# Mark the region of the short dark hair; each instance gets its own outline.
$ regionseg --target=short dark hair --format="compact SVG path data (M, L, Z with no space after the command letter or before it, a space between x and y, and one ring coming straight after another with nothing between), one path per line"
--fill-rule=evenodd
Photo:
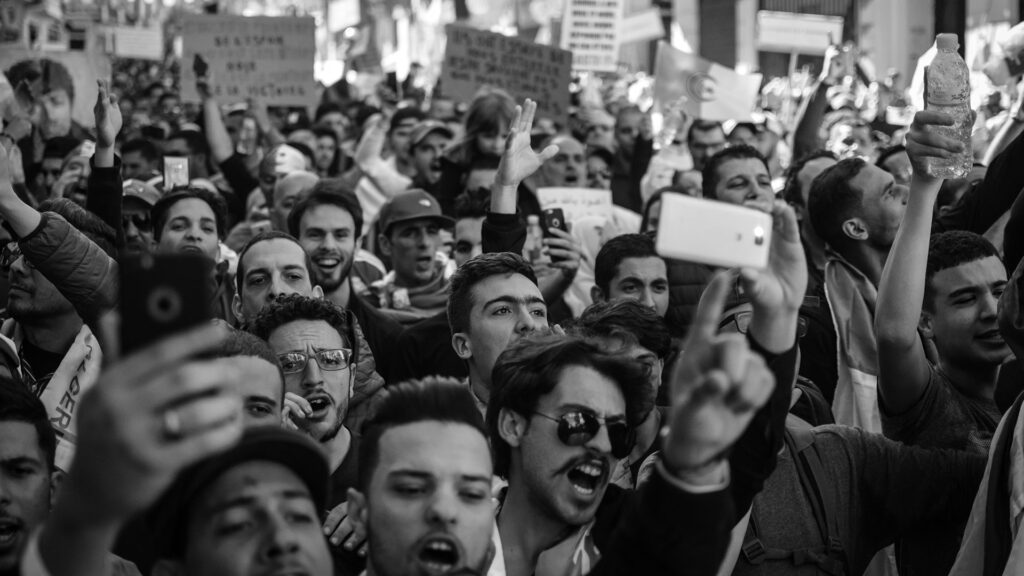
M147 161L152 162L158 160L160 156L159 152L154 144L150 140L142 138L138 138L127 141L121 148L121 155L123 156L133 152L137 152Z
M389 429L425 421L431 421L466 425L478 431L486 442L488 436L484 421L467 386L452 378L428 377L421 380L410 380L387 387L370 418L362 425L358 456L358 485L361 490L367 491L379 458L380 439Z
M426 119L426 114L414 106L406 106L395 111L391 118L387 134L389 135L393 132L404 122L411 119L418 123Z
M704 198L717 199L716 188L720 178L718 171L720 167L730 161L736 160L755 159L760 161L770 176L770 169L764 156L754 147L747 145L738 145L728 147L710 157L704 164L702 172L702 190Z
M62 160L66 157L76 148L81 144L81 141L71 136L60 136L46 140L43 151L43 158L57 158Z
M498 357L492 373L492 385L486 420L491 441L495 475L507 478L511 461L511 447L501 438L498 428L501 410L505 409L526 416L534 414L541 397L554 391L564 370L571 366L581 366L593 369L616 383L626 400L626 416L629 427L636 427L653 406L648 399L647 384L642 371L634 362L605 353L597 343L578 336L540 335L523 338L515 342Z
M863 197L863 193L852 186L851 181L868 165L862 158L847 158L828 168L813 180L808 197L808 212L813 228L820 238L837 250L849 243L848 237L843 233L842 226L845 221L859 213Z
M186 141L191 155L197 156L202 155L208 155L208 147L203 134L195 130L180 130L173 133L165 139L168 141L178 139L182 139Z
M901 144L895 144L884 149L880 152L874 164L879 167L883 167L884 162L894 155L906 151L906 147Z
M282 239L290 241L296 244L304 256L304 264L307 270L307 274L311 273L312 265L310 258L296 238L286 233L279 231L273 230L261 233L249 240L238 253L237 265L235 277L236 285L236 293L241 297L243 291L245 272L244 260L247 253L251 248L257 244L267 241L278 239Z
M325 115L333 113L339 113L344 115L344 111L340 104L333 102L322 102L316 109L314 117L316 122L319 122Z
M662 359L666 359L672 349L671 336L664 321L655 311L637 301L621 299L595 303L585 309L576 323L576 328L582 331L585 336L619 339L630 345L638 345L652 352Z
M59 215L93 242L109 256L113 258L117 258L116 239L116 233L112 227L107 224L97 216L67 198L57 198L44 201L38 207L39 212L50 212Z
M0 381L0 422L22 422L33 426L36 430L39 447L45 457L45 462L51 472L54 468L57 442L56 433L51 424L45 407L40 399L23 384L13 380L5 379Z
M999 258L999 253L993 244L982 235L966 231L959 230L933 234L930 239L928 256L926 268L924 306L925 310L933 311L935 294L932 284L932 280L937 273L960 265L994 256Z
M326 300L291 294L277 299L266 306L246 325L246 330L266 342L272 333L280 327L295 321L324 321L334 328L352 350L354 365L358 355L358 343L355 337L353 324L347 311Z
M262 359L270 363L277 371L283 384L285 378L284 373L278 358L267 342L252 334L241 330L232 330L217 349L211 354L212 358L252 357ZM284 395L284 387L282 386L280 401Z
M786 172L786 178L782 194L782 198L789 204L794 207L803 207L804 203L802 191L800 187L798 178L800 173L809 162L823 158L827 158L838 161L838 157L833 152L823 149L817 149L807 154L791 165Z
M292 207L287 219L289 233L297 239L300 235L300 225L302 217L309 210L322 205L333 205L349 213L353 220L355 237L361 237L364 222L362 209L356 194L340 179L336 178L320 179L315 183L306 196Z
M163 229L167 222L169 210L172 206L180 201L188 199L197 199L207 203L214 214L218 238L223 239L225 233L227 214L226 202L220 195L198 187L189 186L173 190L160 198L152 208L151 213L154 226L154 240L160 241Z
M315 165L315 155L313 151L310 147L305 144L301 142L287 142L287 145L290 146L301 153L307 160L311 164ZM302 128L312 131L312 130L307 128Z
M490 190L482 187L475 190L466 190L455 198L454 205L454 214L455 220L459 220L469 218L479 218L486 217L489 210L490 202Z
M536 285L537 279L532 266L517 254L506 252L499 253L485 253L472 258L457 269L450 282L450 294L447 306L447 314L452 333L467 332L469 327L469 316L474 303L472 291L477 284L488 278L499 275L514 274L521 274Z
M337 145L338 143L338 134L332 129L328 126L323 124L317 124L312 127L313 134L318 138L325 137L330 138L334 140Z
M707 132L715 130L721 130L724 137L725 133L721 122L699 119L695 119L687 130L687 143L693 142L694 132Z
M619 267L623 261L629 258L635 258L660 257L656 251L654 241L650 235L635 233L633 234L623 234L609 239L601 248L596 256L594 265L595 285L607 295L609 291L611 281L618 273Z

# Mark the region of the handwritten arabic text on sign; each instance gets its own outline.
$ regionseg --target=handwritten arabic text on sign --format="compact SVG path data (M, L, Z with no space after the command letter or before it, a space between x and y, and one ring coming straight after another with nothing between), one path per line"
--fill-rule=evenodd
M529 97L538 102L538 117L546 117L565 123L568 117L569 97L568 87L570 80L572 57L570 52L553 47L538 44L518 38L456 25L447 25L447 42L441 82L443 92L447 97L469 101L484 85L508 91L517 100Z
M613 72L617 70L620 39L619 38L623 7L621 0L569 0L566 5L564 32L562 36L562 47L573 51L573 65L576 70L598 72Z
M249 98L257 98L267 105L310 106L315 100L314 63L314 20L310 18L286 18L205 15L185 17L183 24L183 55L181 77L183 99L191 101L200 100L195 88L194 57L198 53L208 62L213 79L213 95L222 103L242 102Z
M609 190L581 188L539 188L537 194L541 209L554 208L562 208L567 221L572 222L587 216L600 216L607 220L612 219L612 196Z

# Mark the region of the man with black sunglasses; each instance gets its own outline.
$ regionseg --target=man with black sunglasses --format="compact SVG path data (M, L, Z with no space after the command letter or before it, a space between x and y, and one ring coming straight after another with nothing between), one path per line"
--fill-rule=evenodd
M684 534L695 520L675 511L688 487L701 486L708 492L724 491L729 483L726 451L740 436L758 409L770 397L774 378L761 353L753 349L742 336L717 334L717 323L734 277L723 272L715 277L697 315L697 321L686 343L687 353L671 374L672 399L661 434L661 452L651 478L636 492L609 485L613 468L634 448L634 429L654 405L639 363L618 354L608 354L599 341L573 336L534 336L514 342L495 364L487 418L496 474L508 480L508 489L502 497L497 519L506 572L510 576L527 576L536 573L588 574L604 553L615 550L613 534L631 533L635 574L672 573L712 574L718 566L718 543L708 543L705 557L693 548L712 533ZM721 526L731 527L748 504L735 486L728 491L736 508L709 512ZM626 511L650 504L660 512L650 514L637 525L623 525ZM722 398L698 409L688 403L701 404L704 393ZM750 425L754 435L766 436L760 422ZM763 456L774 455L766 445ZM780 388L788 394L787 381Z
M150 212L161 196L154 186L139 180L124 180L121 216L122 229L124 234L124 245L123 249L125 253L135 255L148 253L152 251L154 243L154 235L153 224Z

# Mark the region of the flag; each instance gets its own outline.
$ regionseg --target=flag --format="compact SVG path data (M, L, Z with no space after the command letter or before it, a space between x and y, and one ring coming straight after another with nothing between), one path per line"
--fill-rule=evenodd
M750 120L758 95L762 76L758 74L742 75L729 68L676 49L662 41L658 46L655 70L654 113L663 114L677 103L687 115L693 118L722 121L730 119L740 121Z

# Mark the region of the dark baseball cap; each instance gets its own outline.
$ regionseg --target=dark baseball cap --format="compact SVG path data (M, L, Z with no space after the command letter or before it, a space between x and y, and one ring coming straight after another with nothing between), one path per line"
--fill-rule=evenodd
M135 179L128 179L123 182L123 195L124 199L135 198L146 204L148 207L152 208L162 196L160 192L153 186L143 181Z
M454 220L447 216L443 215L440 205L434 196L421 189L412 189L395 196L384 205L379 212L378 223L379 230L387 235L393 225L397 223L421 219L429 219L434 221L442 227L450 227L454 225Z
M410 137L410 148L414 148L420 144L427 136L435 132L443 134L447 138L454 138L454 133L443 123L436 120L425 120L414 127Z
M180 558L184 553L189 509L202 491L231 469L241 464L254 461L267 461L279 464L292 471L307 486L317 510L326 511L330 473L327 461L320 448L304 434L274 426L261 426L246 430L238 444L224 452L207 458L182 471L149 512L147 518L159 549L159 558Z

